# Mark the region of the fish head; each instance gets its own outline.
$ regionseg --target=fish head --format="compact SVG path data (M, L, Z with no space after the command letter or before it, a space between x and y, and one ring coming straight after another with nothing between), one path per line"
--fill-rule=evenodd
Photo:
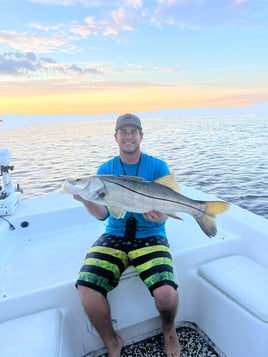
M68 193L75 194L76 194L87 200L92 201L97 201L104 191L104 184L101 179L96 176L91 176L87 178L80 178L72 180L66 180L63 185L63 191Z
M77 178L79 179L68 179L63 182L62 186L62 190L65 192L72 194L78 194L78 191L86 189L86 188L88 184L88 179L83 179Z

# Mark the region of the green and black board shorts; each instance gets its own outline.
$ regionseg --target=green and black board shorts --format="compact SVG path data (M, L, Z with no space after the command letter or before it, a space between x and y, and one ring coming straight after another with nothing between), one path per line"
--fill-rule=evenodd
M109 291L117 286L121 275L129 265L133 265L138 274L153 295L153 290L163 285L169 285L177 289L177 285L174 277L171 253L167 239L159 236L154 236L146 238L137 238L131 241L123 237L121 237L103 234L93 245L88 251L78 276L77 285L85 286L101 292L105 297Z

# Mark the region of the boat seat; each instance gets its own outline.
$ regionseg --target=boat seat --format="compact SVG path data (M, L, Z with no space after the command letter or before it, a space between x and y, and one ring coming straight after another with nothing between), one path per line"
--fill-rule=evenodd
M264 266L256 262L245 256L237 255L233 255L207 262L203 264L199 267L198 274L208 282L217 288L226 295L241 306L264 322L268 322L268 269Z
M60 311L57 309L51 309L4 322L0 324L0 356L11 357L54 357L59 356L60 341L61 335L62 316Z

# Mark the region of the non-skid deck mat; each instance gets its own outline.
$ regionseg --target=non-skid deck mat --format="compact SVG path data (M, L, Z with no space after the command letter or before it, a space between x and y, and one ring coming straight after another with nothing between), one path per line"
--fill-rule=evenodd
M212 341L208 338L206 334L202 331L194 324L187 322L177 328L177 332L179 340L181 347L181 357L226 357L226 355L218 349ZM121 353L121 357L165 357L163 342L163 337L161 333L157 335L146 339L123 348ZM103 357L107 357L107 353L100 356Z

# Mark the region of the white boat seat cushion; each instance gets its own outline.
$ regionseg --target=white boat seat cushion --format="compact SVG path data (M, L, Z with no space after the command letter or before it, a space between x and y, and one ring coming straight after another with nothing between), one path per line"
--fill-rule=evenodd
M54 357L59 356L59 348L61 332L61 322L62 318L60 310L55 309L51 309L4 322L0 324L0 356L11 357Z
M206 280L254 315L265 322L268 322L268 269L264 266L244 256L234 255L218 259L205 263L199 267L198 273Z

